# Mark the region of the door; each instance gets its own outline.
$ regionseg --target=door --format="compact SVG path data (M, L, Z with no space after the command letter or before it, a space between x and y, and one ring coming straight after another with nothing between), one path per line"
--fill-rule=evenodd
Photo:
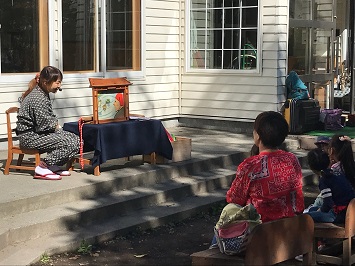
M335 56L335 42L334 44L336 29L335 15L336 9L336 0L290 0L289 40L288 59L288 73L292 70L296 71L302 80L307 86L312 97L318 99L322 108L328 108L333 106L334 102L333 90L334 91L335 64L334 60Z

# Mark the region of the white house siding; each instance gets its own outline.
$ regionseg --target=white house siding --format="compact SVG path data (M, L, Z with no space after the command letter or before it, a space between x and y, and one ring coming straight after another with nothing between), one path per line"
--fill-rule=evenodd
M130 86L130 112L143 114L149 117L161 119L174 119L180 116L187 117L210 118L221 120L241 120L252 121L259 112L266 110L278 110L284 100L284 81L286 73L288 17L288 1L278 0L260 0L260 15L261 27L260 31L261 51L259 55L260 60L260 73L248 74L221 74L199 73L187 72L184 63L185 44L184 27L184 10L185 0L172 0L143 0L144 15L143 28L145 33L143 38L144 74L140 79L129 78L133 85ZM64 73L63 91L56 94L53 103L57 115L62 124L68 121L75 121L81 116L92 115L92 100L88 77L100 77L100 74L68 74ZM6 139L6 121L4 111L11 106L19 106L17 100L26 88L28 82L34 75L17 75L15 81L5 75L0 76L0 139ZM56 40L51 48L51 56L55 57L59 52L60 42ZM55 37L61 30L58 23L53 22L52 31ZM0 149L6 149L6 144L3 140L0 144ZM52 64L62 65L55 58Z
M137 86L136 92L138 97L132 103L132 110L142 113L149 117L166 118L176 118L179 114L179 65L180 29L180 5L179 0L149 0L145 2L145 15L146 19L145 28L145 62L146 80L143 82L136 82Z
M260 64L260 73L253 73L243 74L242 72L230 74L201 72L199 73L187 70L182 76L181 113L181 117L197 117L224 120L247 121L252 121L261 111L270 110L278 111L285 99L285 95L284 80L286 75L286 71L288 28L288 1L278 0L259 0L260 12L260 33L261 51L258 56L261 58Z
M149 117L161 119L174 119L178 117L179 113L179 30L179 12L180 5L179 0L172 1L158 0L146 0L142 2L145 16L143 26L145 33L142 47L145 58L143 63L145 73L143 77L134 79L132 78L128 79L134 84L129 87L130 113L143 114ZM70 121L76 121L81 116L92 115L92 104L91 89L89 86L88 77L101 77L98 73L92 75L88 74L64 74L63 87L63 92L58 92L53 99L54 112L58 115L61 124ZM6 149L6 125L5 110L12 106L19 106L18 99L27 87L28 81L35 76L27 74L25 75L17 75L18 79L10 80L4 75L0 77L0 140L0 149ZM55 41L51 48L51 55L54 57L58 54L59 42ZM53 23L54 37L60 31L57 18ZM58 60L53 60L55 65L62 65Z

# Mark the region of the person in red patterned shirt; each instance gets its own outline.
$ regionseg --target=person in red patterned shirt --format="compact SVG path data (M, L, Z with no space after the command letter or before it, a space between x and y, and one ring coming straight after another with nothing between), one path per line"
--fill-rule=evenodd
M259 148L259 154L246 159L237 167L236 177L226 195L226 202L233 203L243 206L249 204L253 204L257 211L261 216L262 223L286 217L292 217L303 212L304 208L304 198L302 188L302 176L301 167L297 158L293 153L278 149L285 139L288 134L288 125L282 114L272 111L267 111L258 115L254 123L254 127L253 134L254 142Z

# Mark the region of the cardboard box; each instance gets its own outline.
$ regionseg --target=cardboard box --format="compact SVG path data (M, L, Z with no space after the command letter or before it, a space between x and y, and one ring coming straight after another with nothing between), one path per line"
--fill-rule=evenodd
M176 136L176 140L175 141L171 143L173 148L173 153L172 160L169 160L160 155L153 153L149 155L143 155L143 161L146 162L154 164L162 164L172 162L184 161L185 160L191 159L192 141L190 138Z
M326 107L326 89L324 87L321 87L314 89L314 98L318 100L321 107L321 109L327 108Z

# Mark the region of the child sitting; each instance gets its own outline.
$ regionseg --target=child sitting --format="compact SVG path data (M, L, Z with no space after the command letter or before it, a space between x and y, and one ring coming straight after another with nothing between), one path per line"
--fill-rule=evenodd
M329 147L330 139L329 137L325 136L318 136L315 143L314 144L318 147L316 148L321 148L322 150L327 152Z
M317 148L310 151L307 156L309 166L312 171L319 176L319 187L323 201L322 205L319 207L311 207L308 213L315 222L345 223L345 216L347 207L351 199L355 198L355 193L351 184L343 173L334 171L329 168L330 162L328 154L320 148Z

